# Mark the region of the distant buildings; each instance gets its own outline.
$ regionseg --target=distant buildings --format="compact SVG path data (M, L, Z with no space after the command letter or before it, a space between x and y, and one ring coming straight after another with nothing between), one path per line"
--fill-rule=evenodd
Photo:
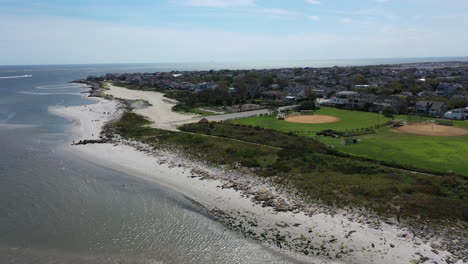
M444 115L444 114L447 110L447 104L443 102L429 101L418 101L415 106L415 109L417 113L423 115L438 116L440 117Z
M446 83L442 82L438 84L436 91L435 91L437 95L444 96L448 96L454 94L458 88L463 88L463 86L459 84L453 83Z
M468 107L464 108L453 109L445 113L444 116L445 118L452 119L464 120L468 119Z

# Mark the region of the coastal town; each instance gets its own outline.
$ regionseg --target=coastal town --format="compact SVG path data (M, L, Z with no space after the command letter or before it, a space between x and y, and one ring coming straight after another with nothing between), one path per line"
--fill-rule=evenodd
M272 104L280 106L291 105L309 98L317 99L320 104L344 109L377 112L389 107L394 114L409 114L463 120L468 118L468 62L435 62L429 63L351 67L271 69L257 70L234 70L139 73L107 74L99 77L89 76L87 81L111 81L158 91L178 91L174 98L179 100L181 104L174 109L188 110L200 107L202 111L222 113L226 110L233 112L260 109ZM215 107L210 110L202 107Z
M88 131L75 135L71 149L93 160L140 175L146 179L161 181L182 192L188 200L201 207L230 229L238 231L249 238L278 249L308 257L313 255L332 260L357 260L361 263L393 263L400 261L415 263L435 262L462 263L467 259L466 242L466 157L452 153L464 153L467 147L468 126L467 122L468 62L442 62L410 64L321 68L197 71L107 74L74 81L90 87L89 94L99 102L88 106L51 108L50 111L77 121L74 130ZM158 169L183 170L169 178L152 173L154 163Z

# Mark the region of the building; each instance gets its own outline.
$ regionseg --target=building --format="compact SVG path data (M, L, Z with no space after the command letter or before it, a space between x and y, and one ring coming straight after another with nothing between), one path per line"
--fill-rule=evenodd
M380 96L379 95L373 104L373 111L380 111L385 107L392 107L392 108L396 114L397 114L404 111L406 107L406 105L404 101L400 98L396 96Z
M468 118L468 107L464 108L452 109L444 114L444 117L450 119L467 120Z
M462 88L463 86L459 84L453 83L446 83L443 82L439 83L436 89L436 94L439 95L444 96L448 96L454 94L458 88Z
M463 100L468 103L468 91L460 91L462 92L457 92L453 97L452 95L452 99L459 99Z
M279 91L273 90L269 90L271 91L266 91L261 93L262 97L266 99L275 100L280 100L284 99L287 95L287 93Z
M286 91L289 97L290 96L297 98L295 99L301 99L306 98L306 93L304 88L300 87L289 87L285 89L285 93Z
M431 101L418 101L415 106L415 108L416 112L423 115L438 116L443 116L446 111L447 113L447 104L443 102Z
M345 108L350 109L363 109L367 110L375 101L377 97L373 94L361 93L360 93L348 96L346 101Z
M351 91L343 91L341 92L337 92L335 96L330 99L329 103L332 104L333 104L338 107L343 106L346 104L347 100L348 97L358 94L357 92Z

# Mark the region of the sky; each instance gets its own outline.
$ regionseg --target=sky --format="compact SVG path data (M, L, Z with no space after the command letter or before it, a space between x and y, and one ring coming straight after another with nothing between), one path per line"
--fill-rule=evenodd
M328 60L372 58L455 57L468 55L468 0L462 0L153 0L0 0L0 65L118 63L200 62L284 61L307 60Z

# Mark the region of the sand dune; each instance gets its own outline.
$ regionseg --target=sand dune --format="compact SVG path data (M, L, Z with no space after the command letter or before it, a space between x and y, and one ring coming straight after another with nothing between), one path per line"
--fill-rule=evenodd
M111 95L116 98L131 100L147 100L152 106L145 108L133 110L138 114L143 115L153 122L154 122L153 127L170 130L176 130L176 125L174 122L190 119L197 116L186 114L182 114L172 111L172 107L176 104L174 100L166 98L162 93L149 91L132 90L111 85L105 94Z

